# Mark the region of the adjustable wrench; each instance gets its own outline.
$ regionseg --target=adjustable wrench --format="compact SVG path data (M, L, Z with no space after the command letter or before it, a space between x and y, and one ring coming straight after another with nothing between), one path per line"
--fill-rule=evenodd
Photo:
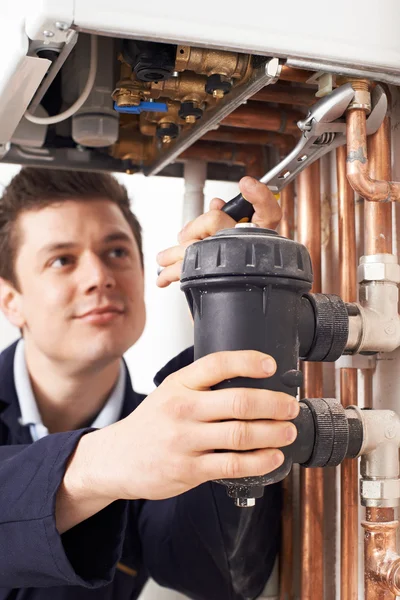
M319 101L312 107L304 120L300 120L297 124L302 133L301 137L293 151L259 180L268 186L270 190L276 193L295 178L301 171L330 151L346 143L346 124L344 115L355 94L351 84L349 83L337 88ZM371 97L372 109L367 121L367 136L375 133L382 123L387 111L387 97L382 87L378 85L374 88ZM254 212L253 206L239 194L225 205L223 210L237 221L245 219L250 220Z

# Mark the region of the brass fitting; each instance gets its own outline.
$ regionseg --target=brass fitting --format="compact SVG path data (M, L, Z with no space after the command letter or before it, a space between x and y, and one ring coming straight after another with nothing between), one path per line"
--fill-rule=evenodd
M150 92L150 83L139 81L136 77L131 68L127 63L123 62L121 65L120 79L117 84L116 88L112 94L112 97L115 101L118 107L134 106L138 106L142 100L145 100L151 97Z
M176 77L170 79L158 82L151 83L151 90L150 94L153 99L158 99L161 97L169 98L170 100L182 102L193 102L201 105L207 102L212 104L212 99L205 89L207 78L203 75L199 75L192 72L185 72Z
M363 109L368 115L371 111L371 96L370 92L371 86L371 82L367 80L359 79L355 79L343 77L338 79L338 83L342 84L350 82L355 92L355 96L353 100L349 105L348 110L359 109Z
M215 89L213 92L212 97L218 100L224 98L224 91L220 89Z
M180 72L187 70L200 74L208 76L215 74L223 75L229 78L238 79L243 79L249 77L252 71L250 55L233 52L229 52L218 50L212 50L181 45L177 46L176 62L175 69Z
M111 147L110 152L111 156L122 160L131 159L135 164L144 165L151 163L154 159L156 149L154 137L152 139L144 137L137 132L133 132L128 129L120 129L120 133L118 141Z

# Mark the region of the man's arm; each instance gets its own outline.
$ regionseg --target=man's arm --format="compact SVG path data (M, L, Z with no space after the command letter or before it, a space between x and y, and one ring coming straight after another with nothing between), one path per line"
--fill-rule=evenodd
M113 578L116 564L122 551L122 542L126 524L126 502L116 502L61 537L56 527L54 511L57 492L63 479L68 460L82 437L89 434L87 429L71 432L50 435L28 446L17 445L11 446L0 445L0 588L43 587L63 585L75 585L93 588L109 583ZM90 559L96 556L96 562Z

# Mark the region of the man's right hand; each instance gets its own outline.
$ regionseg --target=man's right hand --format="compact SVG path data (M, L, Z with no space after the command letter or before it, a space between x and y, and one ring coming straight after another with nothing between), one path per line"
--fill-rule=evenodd
M57 500L57 525L60 531L68 529L118 499L160 499L176 496L209 480L264 475L280 466L285 458L278 448L291 444L297 436L295 425L287 422L297 416L300 407L294 397L278 392L245 388L214 390L209 389L222 381L238 377L263 378L273 375L277 366L271 357L256 351L218 352L205 357L171 375L126 418L110 426L82 437L69 463Z

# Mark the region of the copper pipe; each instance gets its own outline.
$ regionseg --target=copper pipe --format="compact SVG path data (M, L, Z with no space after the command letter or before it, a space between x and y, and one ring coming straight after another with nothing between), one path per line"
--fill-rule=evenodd
M356 109L347 110L347 176L352 188L364 198L369 201L378 202L386 202L393 201L400 202L400 183L372 178L369 173L369 167L367 145L366 122L366 114L364 109Z
M248 129L253 129L279 132L288 134L299 137L300 132L297 126L297 122L304 117L303 113L292 110L283 110L262 105L258 102L250 102L239 107L222 121L223 125Z
M315 94L316 89L299 87L272 85L274 86L267 86L251 97L251 100L266 102L274 102L280 104L287 104L309 107L317 101Z
M301 600L321 600L323 593L324 570L323 549L323 469L301 469ZM297 215L298 227L298 240L308 247L313 265L314 277L313 292L321 292L321 208L320 185L320 168L318 160L301 173L297 180L298 211ZM304 384L302 391L302 397L322 397L323 392L322 383L322 363L303 363Z
M337 173L338 195L339 229L339 254L340 276L340 293L344 302L355 302L357 299L357 284L356 271L357 267L356 248L355 219L355 211L354 192L347 180L346 175L346 148L343 146L337 149Z
M396 551L396 535L399 522L394 520L394 508L372 508L366 510L366 521L362 523L364 531L365 577L365 600L395 600L396 596L400 594L400 557Z
M295 140L292 136L266 131L259 131L252 129L247 130L245 129L225 127L220 127L216 130L210 130L200 139L208 141L227 142L243 144L249 144L270 145L277 148L279 151L280 155L286 156L293 148L295 144Z
M358 466L356 460L345 460L341 466L341 600L358 600L358 595L358 481ZM340 395L342 405L346 407L357 403L357 369L343 368L340 372Z
M197 159L204 160L208 162L215 162L244 165L246 168L246 173L256 178L260 178L265 173L264 156L262 147L258 145L245 145L221 144L210 142L201 142L196 143L181 153L178 160L193 159Z
M279 577L280 581L279 587L280 591L279 600L292 600L294 596L293 583L293 495L293 478L291 474L282 481L283 493L282 528L281 548L279 565L280 569Z
M341 600L357 600L358 596L358 469L357 462L353 460L345 460L341 467ZM346 178L346 151L345 147L339 147L336 154L337 159L338 210L339 216L339 250L340 292L341 298L346 302L356 302L357 296L356 265L357 267L356 250L355 210L354 192ZM357 369L345 368L340 370L340 397L342 406L357 405Z
M282 533L279 565L280 567L280 593L279 600L292 600L294 597L294 558L293 535L294 531L293 498L294 495L293 490L294 484L292 472L283 481ZM281 192L280 201L282 212L282 218L278 230L279 234L294 240L294 181L285 187Z
M285 81L289 81L303 83L307 82L314 74L312 71L290 67L285 65L282 65L279 77L279 79Z
M294 197L295 193L294 188L294 182L287 185L281 192L280 197L280 201L282 212L282 218L278 230L280 235L287 238L294 239Z
M385 204L366 202L364 212L364 223L366 235L365 254L388 253L392 253L392 205L389 203ZM392 176L391 161L391 149L390 120L388 115L379 129L374 135L368 136L367 144L369 159L369 174L372 179L379 179L390 181Z

